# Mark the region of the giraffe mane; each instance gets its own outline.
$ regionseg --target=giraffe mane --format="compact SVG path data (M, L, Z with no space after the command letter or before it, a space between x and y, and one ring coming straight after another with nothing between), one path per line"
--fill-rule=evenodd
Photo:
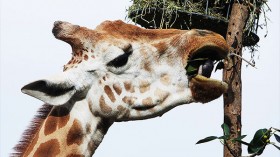
M46 119L50 112L53 106L52 105L44 104L43 106L38 109L37 113L32 120L27 128L23 133L20 140L16 146L12 149L16 152L14 152L10 155L13 157L15 157L22 156L23 154L26 150L34 137L35 137L36 133L40 128L44 120Z

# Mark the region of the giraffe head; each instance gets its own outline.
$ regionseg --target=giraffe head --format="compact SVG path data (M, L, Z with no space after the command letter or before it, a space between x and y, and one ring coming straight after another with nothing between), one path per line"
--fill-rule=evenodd
M226 58L228 51L228 47L223 37L215 33L204 30L153 30L143 29L133 25L123 23L122 21L106 21L93 30L68 23L59 21L54 23L53 33L56 38L64 41L70 44L72 48L72 58L64 67L64 72L45 79L35 81L23 87L21 91L52 105L63 105L69 102L76 102L82 100L86 100L93 114L112 119L115 121L123 121L149 118L161 115L167 111L179 105L194 102L200 102L205 103L215 99L227 90L227 84L221 81L209 78L213 67L213 61L218 61ZM189 62L198 58L207 58L207 60L200 63L198 70L190 77L185 68L192 62Z

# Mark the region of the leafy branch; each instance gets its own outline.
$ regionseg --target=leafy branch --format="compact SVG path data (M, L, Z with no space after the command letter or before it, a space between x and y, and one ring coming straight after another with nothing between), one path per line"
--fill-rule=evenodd
M234 142L238 142L247 146L248 147L247 150L250 155L245 157L254 157L258 155L261 155L266 147L266 146L270 144L274 146L279 150L280 150L280 147L273 142L270 141L270 139L273 135L275 137L276 141L280 143L280 136L275 133L280 132L280 129L274 128L272 127L268 129L260 129L256 131L252 140L248 143L242 140L248 135L240 135L239 137L235 138L230 138L230 130L228 125L224 123L221 126L223 130L223 136L209 136L203 139L200 140L195 144L199 144L208 142L214 140L220 140L220 141L223 145L227 146L227 142L225 141L230 141L234 143Z

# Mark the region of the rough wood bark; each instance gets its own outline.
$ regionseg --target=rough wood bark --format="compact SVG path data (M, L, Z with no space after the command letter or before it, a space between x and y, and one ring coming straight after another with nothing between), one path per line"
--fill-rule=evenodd
M228 83L229 87L228 91L224 95L224 121L230 128L230 138L235 138L241 135L241 112L242 90L241 70L242 60L234 56L232 56L229 63L228 61L225 65L225 69L223 72L223 80ZM227 42L231 47L231 52L242 56L242 40L243 32L248 16L248 9L245 5L235 2L232 7L226 38ZM241 156L242 151L241 144L237 142L233 143L230 141L226 141L226 145L224 147L224 157L237 157Z

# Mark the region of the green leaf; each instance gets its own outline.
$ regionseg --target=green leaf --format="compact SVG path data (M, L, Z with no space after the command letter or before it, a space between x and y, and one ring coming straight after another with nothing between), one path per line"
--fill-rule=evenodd
M270 131L266 129L259 129L255 134L248 147L248 153L252 154L254 153L258 155L262 154L263 151L269 140L270 136Z
M188 65L186 71L187 69L187 72L188 74L194 72L195 72L199 69L198 68L191 65Z
M217 136L210 136L208 137L207 137L198 141L196 144L199 144L207 142L214 140L218 138Z
M248 153L250 154L254 154L261 155L262 154L265 147L266 146L256 147L251 147L249 144L248 149Z
M192 76L197 74L199 69L199 66L206 62L208 59L209 58L198 58L190 60L187 62L187 66L186 68L187 74L188 76Z
M276 134L274 134L275 138L277 141L278 142L280 143L280 136Z
M230 134L230 130L229 126L225 123L224 122L221 126L223 130L224 134L225 135L229 135Z

